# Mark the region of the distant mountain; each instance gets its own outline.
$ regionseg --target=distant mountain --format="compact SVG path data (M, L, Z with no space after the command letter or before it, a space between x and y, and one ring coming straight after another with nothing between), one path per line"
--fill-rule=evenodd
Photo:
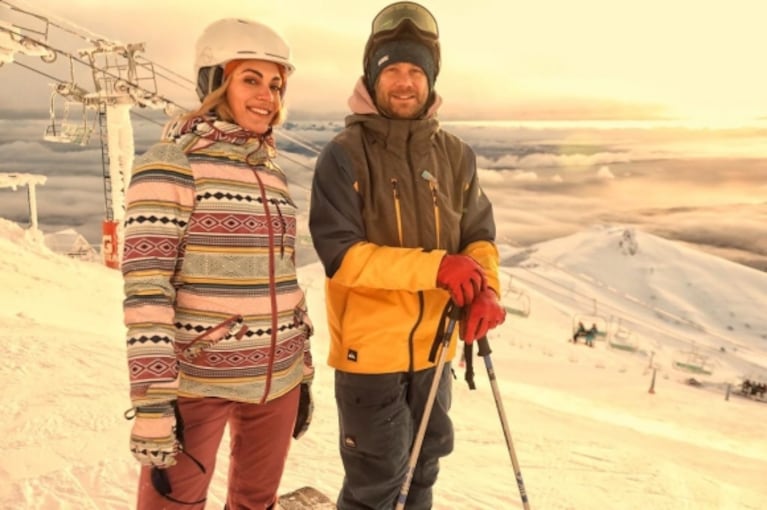
M508 266L510 275L528 289L560 304L581 310L573 315L573 321L597 322L613 336L620 334L632 337L628 346L646 352L661 352L673 362L686 357L711 362L730 369L732 374L767 371L767 318L763 312L767 297L767 273L762 272L632 228L614 227L597 227L568 236L537 244L526 249L506 252L502 266Z

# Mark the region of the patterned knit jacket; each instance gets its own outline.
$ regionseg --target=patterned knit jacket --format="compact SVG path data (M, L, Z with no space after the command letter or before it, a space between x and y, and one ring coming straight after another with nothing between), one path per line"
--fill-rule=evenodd
M127 353L133 406L170 400L179 395L189 397L217 397L242 402L261 403L280 397L313 375L309 341L312 329L295 270L296 208L288 192L286 177L273 160L275 152L270 139L254 139L232 124L204 119L187 125L173 140L158 143L136 160L126 198L127 202L122 269L124 277L124 318L127 329Z

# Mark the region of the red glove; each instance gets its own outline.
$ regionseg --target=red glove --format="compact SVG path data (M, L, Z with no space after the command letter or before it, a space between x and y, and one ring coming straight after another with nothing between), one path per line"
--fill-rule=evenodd
M466 344L470 344L476 340L485 336L489 330L503 323L505 319L506 312L503 306L499 302L494 290L487 288L479 293L475 300L470 304L464 318L461 323L461 337Z
M448 290L456 306L463 307L471 303L480 292L486 288L486 283L484 273L481 267L474 259L465 255L454 254L444 256L439 267L437 277L437 286L444 289Z

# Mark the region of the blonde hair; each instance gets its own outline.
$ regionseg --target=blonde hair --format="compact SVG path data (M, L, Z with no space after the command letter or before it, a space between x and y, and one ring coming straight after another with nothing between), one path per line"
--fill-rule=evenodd
M208 115L211 111L221 120L232 123L236 123L233 114L226 97L226 93L232 80L232 73L225 78L220 86L205 96L198 109L183 115L182 119L185 121L196 117ZM286 77L284 67L278 66L282 80L282 84L280 92L280 106L279 110L273 117L269 124L271 126L277 126L284 122L287 116L286 108L282 100L286 86Z

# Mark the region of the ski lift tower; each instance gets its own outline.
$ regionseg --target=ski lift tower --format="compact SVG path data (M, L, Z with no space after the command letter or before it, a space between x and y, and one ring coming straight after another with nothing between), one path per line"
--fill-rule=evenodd
M85 33L80 29L61 25L62 21L50 19L43 15L11 5L7 2L0 0L0 8L6 8L21 20L17 24L0 20L0 66L13 61L16 53L31 56L39 56L45 64L53 63L60 54L69 57L70 81L54 84L50 102L51 121L43 137L51 142L87 144L96 122L88 122L88 111L97 111L98 125L101 136L101 150L106 212L102 230L102 255L107 266L119 268L123 244L122 228L125 212L125 191L129 182L134 153L133 131L129 112L134 105L163 110L169 116L178 112L174 104L158 94L156 75L153 62L139 55L144 49L144 43L126 44L110 41L91 33ZM93 46L78 51L79 59L68 51L56 47L51 40L50 33L52 27L83 39ZM89 66L95 86L95 92L90 92L75 82L74 64ZM69 122L69 104L77 104L82 110L82 121L78 123ZM63 116L56 121L56 100L63 101Z
M134 142L130 111L134 105L156 108L167 108L168 103L158 96L154 67L150 61L137 58L137 54L144 51L144 43L123 44L102 40L95 40L91 48L79 50L80 57L89 59L95 89L94 96L98 103L98 121L100 126L106 215L102 230L102 252L107 267L119 268L124 241L122 231L125 212L125 192L129 183L134 154Z

